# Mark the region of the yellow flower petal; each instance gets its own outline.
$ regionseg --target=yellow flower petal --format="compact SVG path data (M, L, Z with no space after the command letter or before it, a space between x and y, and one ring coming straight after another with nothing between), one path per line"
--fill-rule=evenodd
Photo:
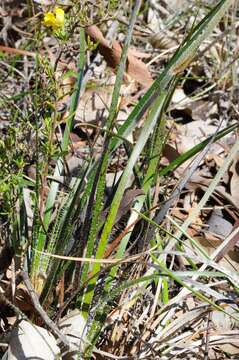
M45 14L44 17L43 24L47 27L56 27L56 18L54 14L49 12Z
M57 26L62 27L64 26L65 18L65 14L63 9L59 8L55 8L55 12L56 16L55 15L56 24Z
M65 16L64 10L60 8L55 8L54 11L54 13L49 12L44 15L44 18L43 23L46 27L50 27L54 30L52 31L57 31L64 28Z

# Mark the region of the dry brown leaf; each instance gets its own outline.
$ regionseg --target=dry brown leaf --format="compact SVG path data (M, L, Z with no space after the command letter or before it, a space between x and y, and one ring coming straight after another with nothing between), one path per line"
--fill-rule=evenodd
M234 270L239 271L239 252L237 248L235 247L228 251L228 249L226 246L226 251L221 252L217 258L215 259L219 265L219 266L223 266L226 269L233 272L236 271ZM197 240L207 253L211 256L217 247L218 248L222 243L222 241L226 241L215 237L215 236L212 235L214 234L204 233L200 236L196 237L193 239ZM190 244L188 241L188 245L190 248Z
M213 209L213 210L209 218L207 223L209 226L209 227L208 231L219 237L223 238L227 237L231 233L233 226L225 217L224 214L221 209Z
M230 170L232 174L230 184L230 191L234 201L238 208L239 208L239 190L238 192L239 186L239 157L235 159L230 169Z
M102 33L98 27L93 25L86 29L87 33L93 41L98 43L98 47L99 51L104 58L108 65L115 70L120 62L121 55L122 51L122 48L119 42L114 40L111 47L108 42L104 37ZM130 50L129 48L128 55L126 69L127 74L139 83L145 87L149 87L152 84L153 80L147 67L143 62L135 57L135 50Z
M81 137L80 137L76 134L73 132L71 132L70 135L70 141L71 139L70 147L73 152L78 149L83 147L84 145L85 147L85 141L83 141Z
M28 291L25 285L23 284L19 284L16 289L15 302L16 305L20 310L25 312L28 311L32 313L35 313L35 309Z
M97 125L100 119L99 117L104 118L108 116L108 109L110 106L111 96L113 88L111 85L103 87L98 84L96 88L87 89L82 96L78 105L76 113L76 120L80 122L84 122L91 123Z
M206 155L205 160L209 166L209 162L214 161L214 162L218 169L219 168L223 165L224 159L220 156L216 154L213 153Z
M152 55L150 54L145 53L132 48L130 48L130 55L134 56L135 57L141 59L139 58L143 59L147 59L152 57Z
M5 52L9 54L15 54L13 55L17 54L20 55L34 57L35 59L36 55L34 52L30 52L23 49L21 49L13 48L1 45L0 46L0 50L1 52Z
M14 305L16 305L21 311L35 313L35 309L33 304L29 293L25 285L21 283L17 285L14 296ZM10 288L11 283L12 279L12 271L8 270L7 270L6 274L7 280L1 280L0 285L0 290L9 301L11 302L13 301L12 296L12 292ZM0 309L4 304L4 300L0 300Z

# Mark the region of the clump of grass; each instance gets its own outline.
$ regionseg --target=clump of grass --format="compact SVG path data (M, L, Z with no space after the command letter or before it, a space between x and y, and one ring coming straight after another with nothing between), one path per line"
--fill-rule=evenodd
M12 129L4 144L0 143L1 158L4 165L0 170L4 180L1 185L5 216L11 214L12 245L23 258L26 270L30 275L32 283L38 293L43 306L58 306L51 298L60 280L64 277L74 288L74 292L67 304L78 307L86 320L86 332L89 345L85 345L82 357L86 359L90 358L112 307L112 302L119 297L125 289L145 289L153 281L157 289L152 317L160 297L165 305L171 302L169 288L172 282L176 282L212 307L224 311L210 297L211 293L200 284L205 294L194 288L195 284L178 275L168 268L167 257L172 256L176 242L180 244L178 251L189 263L199 276L200 272L193 257L187 256L187 250L179 240L193 218L188 219L178 233L172 234L162 229L150 238L146 248L152 247L152 251L137 257L139 262L143 255L149 256L150 266L148 272L134 280L125 279L121 274L120 264L125 257L127 247L135 230L138 218L143 219L145 227L160 226L143 211L151 211L153 201L152 192L159 177L166 176L178 166L198 153L209 143L222 137L234 130L238 125L229 126L187 152L163 169L158 171L164 145L167 138L165 127L166 112L175 88L184 70L193 60L200 46L217 25L231 5L232 1L222 0L196 25L194 25L189 33L158 77L134 107L124 124L117 128L116 124L120 92L128 51L137 14L140 9L141 1L136 1L132 12L113 91L109 114L102 132L102 149L99 159L90 157L86 158L76 179L69 179L68 184L56 182L57 177L62 176L69 150L70 136L82 88L82 83L86 65L87 46L84 27L80 26L77 36L80 46L77 69L77 77L71 96L71 100L62 139L59 143L55 143L55 133L59 125L60 116L56 106L61 97L61 92L55 76L55 67L38 54L36 58L36 73L34 88L30 94L33 108L29 124L34 134L36 180L31 181L23 176L26 159L17 141L17 132ZM133 210L128 220L129 231L122 237L114 258L119 260L104 268L101 263L105 253L110 237L114 231L115 221L127 188L137 186L143 188L143 193L133 201ZM113 156L118 147L123 146L127 157L127 163L119 180L114 187L107 218L102 220L107 171ZM70 12L67 16L69 22L56 29L55 25L51 28L58 42L60 53L73 33L67 33L68 28L74 29L75 25L70 21ZM228 281L232 281L231 275L217 268L213 258L208 257L196 247L196 255L205 263L224 273ZM145 120L137 140L133 146L128 146L127 136L133 131L144 115ZM33 220L31 225L27 216L24 191L27 187L31 189L31 201ZM229 155L229 160L233 157L238 148L237 143ZM43 72L46 77L43 90L40 78ZM73 262L73 257L80 258L85 257L87 261ZM87 22L87 11L82 13L81 21ZM116 1L109 4L110 11L116 8ZM140 171L141 163L146 164L145 171ZM133 181L129 181L132 174L136 175ZM18 211L13 211L19 201ZM73 14L78 7L72 7ZM200 202L197 212L203 206ZM9 169L13 174L7 176ZM228 168L228 159L224 169ZM27 246L22 250L23 242ZM54 159L54 166L49 165ZM63 257L54 258L55 254ZM16 144L16 151L12 151ZM70 257L67 262L65 256ZM164 348L159 350L168 352ZM220 178L222 171L216 179Z

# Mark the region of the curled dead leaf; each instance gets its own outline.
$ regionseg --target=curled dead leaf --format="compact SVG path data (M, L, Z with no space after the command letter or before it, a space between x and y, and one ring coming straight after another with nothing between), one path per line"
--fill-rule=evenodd
M112 43L112 47L107 41L98 27L93 25L86 28L86 33L90 36L91 40L98 43L98 49L100 53L104 58L107 63L111 68L115 70L120 62L121 55L122 51L122 48L119 42L115 40ZM146 65L140 60L135 57L135 51L130 49L129 48L126 69L126 73L135 80L139 83L145 87L149 87L152 84L153 80L149 71Z

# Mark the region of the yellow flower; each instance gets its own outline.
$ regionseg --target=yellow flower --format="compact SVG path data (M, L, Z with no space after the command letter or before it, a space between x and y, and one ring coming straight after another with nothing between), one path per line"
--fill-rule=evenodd
M47 27L54 27L56 22L56 19L54 14L49 12L45 14L44 17L43 24Z
M64 17L65 13L64 15L64 10L60 8L55 8L56 22L57 26L62 27L64 26L65 19Z
M63 9L59 8L55 8L54 11L54 13L49 12L44 15L44 18L43 23L46 27L50 27L54 30L56 30L60 29L64 27L65 19L65 14Z

